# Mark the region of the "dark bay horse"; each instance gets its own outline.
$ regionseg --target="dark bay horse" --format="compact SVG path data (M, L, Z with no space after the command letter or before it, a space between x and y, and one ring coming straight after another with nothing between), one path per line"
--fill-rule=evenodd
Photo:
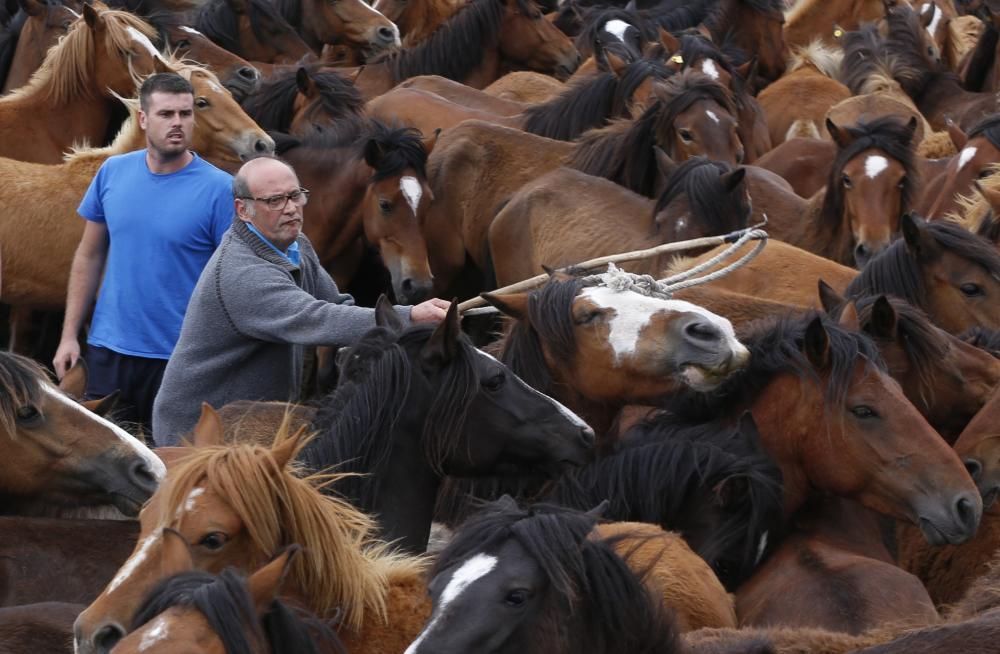
M364 102L357 90L348 79L331 70L320 70L313 66L277 71L261 84L258 89L240 103L243 109L263 129L269 132L275 131L302 137L317 127L326 132L332 130L336 131L340 123L348 127L352 119L363 111Z
M293 64L312 54L312 50L272 3L266 0L211 0L200 6L194 20L194 28L221 47L252 62Z
M339 0L335 2L326 2L319 0L277 0L275 6L284 19L298 32L317 55L325 44L339 45L343 44L361 52L363 62L385 52L395 50L401 46L399 30L395 24L363 0Z
M384 297L376 308L378 328L346 352L346 369L341 371L341 383L318 412L312 426L320 433L299 456L309 469L356 473L329 487L330 491L350 500L358 508L378 517L383 539L416 554L426 550L438 488L444 475L467 477L537 471L555 476L566 465L581 465L591 456L595 432L564 406L531 388L500 362L475 348L461 332L456 304L439 327L417 326L406 328Z
M11 23L4 28L0 28L0 93L7 93L24 85L43 62L47 52L61 36L67 34L71 26L80 16L81 6L74 1L67 4L54 0L21 0L19 13L11 18ZM6 48L12 48L9 61L5 67L3 54Z

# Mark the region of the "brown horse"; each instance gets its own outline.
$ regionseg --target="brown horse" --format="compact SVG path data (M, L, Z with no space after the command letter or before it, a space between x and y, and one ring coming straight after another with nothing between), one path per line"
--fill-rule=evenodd
M462 8L462 3L455 0L376 0L372 7L398 26L400 36L405 47L411 47L425 40L444 22Z
M64 164L52 166L0 159L0 174L9 182L0 193L0 206L17 219L0 222L0 249L3 255L3 299L10 304L61 310L65 302L67 273L84 227L75 209L101 164L110 156L142 148L145 142L136 120L129 120L109 148L81 150L71 155ZM196 123L192 146L201 156L224 168L235 170L243 159L273 150L273 141L246 116L213 74L197 66L184 65L175 69L194 86ZM40 247L48 254L42 259L28 255Z
M688 302L659 299L597 286L585 287L579 279L554 277L541 289L527 293L496 295L485 294L483 298L514 319L498 349L500 358L533 387L558 399L584 418L601 435L606 434L621 408L628 404L649 404L686 385L709 389L746 364L745 349L735 338L729 321ZM630 323L629 331L621 331Z
M921 205L926 207L926 216L931 220L942 218L959 207L958 195L971 195L974 181L987 179L994 171L994 166L1000 162L1000 116L995 115L986 118L972 129L967 135L956 125L950 128L959 154L949 161L946 169L933 183L928 185Z
M514 71L507 74L485 87L484 92L502 99L527 103L537 103L547 101L562 90L563 82L548 75L530 71Z
M429 92L471 109L480 110L501 116L511 116L520 114L532 104L503 99L489 93L485 90L474 89L461 83L436 75L424 75L411 78L399 84L397 88L409 88ZM548 78L558 85L560 93L565 86L552 78Z
M399 30L395 24L363 0L339 0L333 3L320 0L278 0L275 6L288 23L300 34L317 55L325 44L343 44L360 51L365 61L383 52L395 50L401 46Z
M50 382L45 372L36 364L18 355L2 353L0 357L0 436L4 443L5 456L0 477L0 494L3 498L3 512L9 514L50 515L66 508L113 505L125 514L134 515L155 489L166 470L159 459L140 441L109 421L85 409Z
M785 15L784 37L789 47L802 47L817 39L828 45L835 45L845 30L855 30L862 24L876 21L884 17L885 8L882 0L834 0L800 0Z
M336 72L319 70L314 66L277 71L260 85L258 89L241 103L244 110L261 128L269 132L278 132L299 136L305 135L317 128L324 132L349 131L353 123L352 119L363 110L364 102L351 82Z
M154 33L148 24L126 12L95 8L87 4L82 12L84 20L78 21L56 48L52 49L29 83L10 95L0 99L0 157L56 165L73 145L83 142L97 144L103 141L114 106L118 101L113 95L130 97L135 91L135 76L152 74L165 62L150 40Z
M17 38L16 48L13 53L6 76L0 89L0 94L6 93L18 88L28 82L31 76L41 65L49 48L56 44L57 40L68 32L72 25L80 16L81 5L73 1L68 5L58 2L49 2L42 0L21 0L19 3L26 16Z
M984 499L984 506L991 507L1000 494L1000 452L996 448L1000 438L1000 389L995 389L991 396L980 410L965 427L954 444L954 448L965 464L974 480L977 484Z
M741 49L746 61L755 57L757 72L765 84L775 81L785 72L788 53L784 31L785 18L783 14L784 3L779 0L720 0L711 10L704 23L714 42Z
M417 75L439 75L478 88L483 88L500 77L506 65L551 73L563 79L568 78L579 64L579 54L569 39L544 18L534 0L473 0L446 22L444 26L421 44L389 55L364 67L357 76L356 82L364 97L371 99L387 91L400 82Z
M201 6L194 19L194 28L221 47L249 61L270 64L291 64L313 55L312 49L281 15L273 4L266 0L211 0Z
M566 168L560 168L521 188L491 222L489 233L491 259L497 284L503 286L540 274L545 267L559 268L600 256L650 248L660 244L712 235L726 234L746 227L752 211L742 169L696 157L677 166L668 160L663 163L664 193L654 202L609 181ZM658 257L629 263L624 266L628 271L658 276L667 263Z
M270 448L240 444L221 446L222 432L210 422L199 423L191 453L172 468L140 516L142 529L135 551L98 599L79 615L75 627L75 644L79 653L107 652L125 635L139 600L162 576L163 527L174 528L191 545L195 568L215 573L230 565L245 571L257 569L283 548L296 543L304 546L287 575L284 594L302 600L305 606L325 620L340 615L339 634L351 652L380 654L402 651L420 630L430 612L421 559L396 554L387 546L372 539L375 522L340 499L322 495L316 487L330 478L298 478L291 463L307 439L279 434Z

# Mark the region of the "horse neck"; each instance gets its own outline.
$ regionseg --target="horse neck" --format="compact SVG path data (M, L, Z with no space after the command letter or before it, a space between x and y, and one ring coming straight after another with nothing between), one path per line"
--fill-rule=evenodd
M502 62L499 50L499 42L494 44L484 45L483 55L480 64L466 74L465 78L461 80L456 80L464 84L473 88L482 90L501 77L502 73Z
M0 100L0 116L6 115L8 120L13 120L15 116L20 116L22 120L26 118L35 124L44 123L47 127L49 138L55 138L69 146L76 142L85 142L93 146L101 143L106 134L113 111L113 101L102 97L76 98L69 102L55 102L49 99L50 83L39 87L24 95L18 95Z
M796 517L796 528L838 548L888 563L895 563L885 545L882 533L881 517L873 511L852 500L838 497L826 497L810 503Z
M956 78L945 74L935 74L914 100L920 112L933 124L944 121L934 119L939 115L950 109L956 109L955 105L964 103L982 97L992 97L993 93L976 93L967 91L961 86Z
M415 45L426 39L445 21L454 14L444 10L440 3L433 0L423 0L409 3L405 19L405 36L404 40L407 47Z

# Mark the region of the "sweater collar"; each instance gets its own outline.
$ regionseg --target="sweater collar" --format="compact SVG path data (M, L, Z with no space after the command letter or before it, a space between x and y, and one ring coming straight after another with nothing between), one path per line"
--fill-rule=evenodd
M281 254L272 246L252 231L246 223L238 217L234 217L233 223L231 229L236 236L250 247L256 255L265 260L280 266L285 269L292 272L300 270L300 266L294 264L286 257Z

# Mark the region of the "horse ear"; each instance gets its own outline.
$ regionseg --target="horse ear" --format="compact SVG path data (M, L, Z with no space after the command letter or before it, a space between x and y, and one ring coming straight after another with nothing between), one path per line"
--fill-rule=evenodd
M820 303L824 310L829 316L834 317L838 316L847 300L823 280L819 278L818 283L818 292Z
M896 0L883 0L883 6L886 16L888 16L896 6L897 4Z
M279 590L289 570L294 559L301 549L300 545L294 544L288 547L272 561L251 575L248 579L248 590L258 615L267 613Z
M375 138L371 138L366 142L364 149L364 158L367 164L372 168L377 170L381 162L385 155L385 148L383 143Z
M623 76L628 65L628 62L613 52L605 51L605 55L609 69L615 76L620 78Z
M508 511L519 511L520 508L515 500L510 495L505 493L495 503L498 507Z
M489 293L483 293L479 296L488 303L498 309L504 314L519 320L523 320L527 317L528 309L528 293L506 294L501 295Z
M39 16L43 14L45 10L44 5L36 0L18 0L18 5L24 10L26 14L33 16Z
M847 129L837 126L828 116L826 119L826 124L827 130L836 144L841 149L848 147L855 139L853 135Z
M732 509L738 506L744 498L748 497L750 492L749 483L746 477L742 475L732 475L717 483L712 489L715 503L718 507L727 510Z
M680 50L681 46L680 41L672 33L660 26L659 25L658 30L659 41L666 51L668 55L672 54Z
M816 369L825 369L829 361L829 352L830 346L829 335L824 325L821 317L817 316L811 321L807 327L803 344L803 352Z
M437 327L421 351L421 359L426 368L433 369L440 369L448 365L458 354L460 345L459 340L461 332L460 320L458 314L458 302L456 297L452 302L444 319Z
M441 133L442 129L440 128L436 128L431 136L424 139L423 144L426 155L429 157L435 147Z
M58 387L63 391L69 395L76 398L81 398L85 395L87 384L87 368L83 358L78 358L75 364L68 370L60 381Z
M391 302L385 294L381 294L376 302L375 311L375 321L377 326L386 328L394 332L401 332L406 327L405 323L395 310Z
M654 145L654 151L658 170L661 176L664 180L669 179L671 175L675 172L679 165L658 145Z
M315 82L305 67L298 67L296 74L296 83L299 93L309 99L317 97L318 93Z
M937 5L932 1L923 4L920 10L920 23L923 28L929 27L937 10ZM932 38L935 35L931 34Z
M195 447L205 447L222 445L224 431L221 419L213 407L206 402L203 402L200 418L193 431L192 436L192 442Z
M279 470L284 470L288 464L295 456L304 444L304 441L308 438L306 426L302 425L296 432L289 436L284 437L271 447L271 455L277 465ZM287 427L287 421L288 415L283 421L283 427Z
M955 123L951 118L946 118L946 130L956 150L960 152L965 146L967 142L967 136L960 126Z
M116 407L121 394L120 390L116 390L103 398L89 401L84 401L79 404L98 416L105 417L112 413Z
M902 216L901 223L901 229L908 252L919 260L929 261L938 257L940 253L940 248L934 238L927 232L925 220L909 212Z
M720 180L727 193L732 193L741 184L744 179L746 171L745 167L739 167L731 171L720 175Z
M167 63L163 58L157 56L153 58L153 67L155 73L171 73L175 72Z
M758 90L758 82L757 77L759 66L759 58L754 55L751 59L735 69L738 74L745 82L745 88L748 94L753 94Z
M195 568L189 545L184 536L174 529L169 527L164 527L162 531L161 572L162 578L193 570Z
M872 312L869 333L874 336L884 338L892 338L895 336L897 327L897 314L895 309L885 295L880 295L876 300L872 307Z
M86 23L92 31L104 26L104 19L91 4L84 4L83 11L83 15Z
M610 500L604 499L601 503L586 512L586 515L594 517L598 519L602 519L610 506Z
M861 327L856 305L854 301L849 301L844 306L837 324L849 331L856 332L861 332Z

